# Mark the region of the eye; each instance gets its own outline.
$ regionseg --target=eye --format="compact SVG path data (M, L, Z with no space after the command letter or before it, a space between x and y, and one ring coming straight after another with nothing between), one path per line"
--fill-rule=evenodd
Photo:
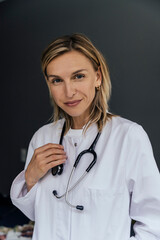
M63 80L56 78L58 79L53 79L49 80L50 83L54 85L57 85L61 83L62 81Z
M85 75L83 74L77 74L73 77L76 79L80 79L79 80L85 77Z

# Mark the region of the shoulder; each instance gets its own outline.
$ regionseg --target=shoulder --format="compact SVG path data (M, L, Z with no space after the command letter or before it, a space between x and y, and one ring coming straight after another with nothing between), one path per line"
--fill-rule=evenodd
M118 151L125 153L129 160L130 159L136 158L138 162L138 158L137 156L141 154L146 156L146 153L152 159L153 152L151 143L149 138L146 132L143 128L142 126L137 123L121 117L113 117L110 122L110 131L109 140L115 150L118 149Z
M63 126L64 120L64 119L59 120L59 121L47 124L38 129L34 134L31 140L31 142L35 147L39 147L40 146L51 142L54 143L58 143L59 141L59 137Z
M112 130L115 131L126 131L126 133L129 129L135 127L133 126L138 126L138 124L132 121L122 117L118 116L114 116L107 122L109 123Z
M110 129L111 133L118 137L123 138L128 138L128 140L131 139L137 139L148 138L148 137L145 131L142 126L135 122L122 117L116 116L115 117L111 117L113 118L109 121Z

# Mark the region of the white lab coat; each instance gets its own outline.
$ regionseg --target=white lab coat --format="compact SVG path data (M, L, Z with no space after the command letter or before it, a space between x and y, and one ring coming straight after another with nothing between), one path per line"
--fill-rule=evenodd
M11 188L11 198L13 202L26 216L35 221L33 240L130 240L160 240L160 176L154 159L150 142L143 128L137 124L120 117L113 117L106 125L103 130L95 149L98 157L97 163L79 185L74 190L69 193L69 201L74 205L84 205L84 210L82 211L69 207L66 203L64 198L58 199L53 196L52 191L56 189L59 195L64 193L73 164L77 155L82 151L90 146L94 139L97 133L97 128L96 124L92 125L84 136L81 130L76 130L70 129L63 141L64 148L68 155L68 159L64 167L64 173L60 176L52 176L50 171L27 193L25 184L24 171L19 174L14 181ZM60 120L55 124L51 123L40 128L34 135L30 143L25 168L26 168L32 156L35 149L47 143L59 143L60 136L64 120ZM81 176L92 160L92 155L86 154L81 160L75 172L71 186ZM130 237L130 230L131 218L136 221L134 226L135 236Z

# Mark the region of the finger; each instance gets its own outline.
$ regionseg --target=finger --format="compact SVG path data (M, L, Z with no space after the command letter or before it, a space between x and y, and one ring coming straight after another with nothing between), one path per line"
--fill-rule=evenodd
M52 155L47 158L46 159L46 164L49 164L51 162L55 162L61 160L59 161L64 160L66 161L67 157L66 155Z
M47 171L52 168L58 165L64 164L66 160L67 159L63 159L61 160L53 161L47 164L46 167L46 171Z
M45 150L54 148L57 149L64 149L63 145L51 143L47 143L49 144L46 144L36 149L35 151L40 152L45 151Z
M66 153L63 149L51 148L52 149L48 149L43 152L44 156L47 157L53 155L66 155Z
M48 157L52 156L50 157L54 158L52 159L55 160L59 157L57 156L63 156L61 157L65 158L67 157L65 152L63 150L53 149L49 149L47 150L42 152L36 153L35 152L35 157L37 161L44 161L44 162L48 161Z

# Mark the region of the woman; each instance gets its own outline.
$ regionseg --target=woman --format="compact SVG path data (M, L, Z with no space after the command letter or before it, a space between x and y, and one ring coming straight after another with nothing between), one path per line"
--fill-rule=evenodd
M93 45L88 38L81 34L75 34L56 39L47 47L42 56L42 68L54 107L54 122L44 126L35 133L30 143L25 168L14 180L11 190L11 198L14 204L35 223L33 240L112 240L127 239L144 240L160 239L160 177L157 169L148 137L142 127L135 123L109 113L107 103L109 99L111 87L108 68L102 55ZM82 156L78 164L73 168L76 157L85 150L90 148L95 139L94 147L96 154L91 150ZM131 218L136 221L134 226L135 236L130 237ZM86 175L85 171L92 161L93 166ZM97 156L97 162L93 161Z

